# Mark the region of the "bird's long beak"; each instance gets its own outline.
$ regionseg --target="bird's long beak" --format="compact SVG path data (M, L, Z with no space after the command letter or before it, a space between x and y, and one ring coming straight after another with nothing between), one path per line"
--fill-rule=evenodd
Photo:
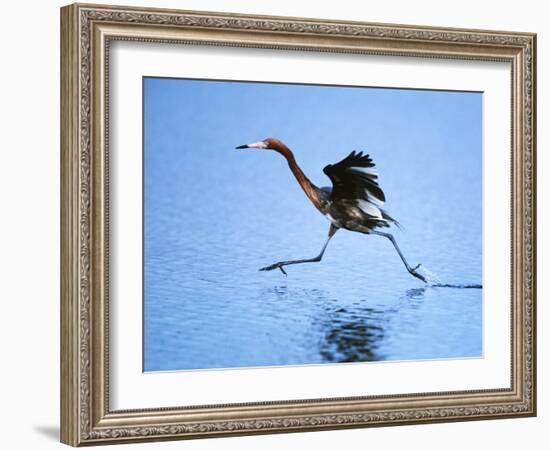
M260 142L249 144L241 145L237 147L236 148L236 149L251 148L265 149L267 148L267 144L265 142L261 141Z

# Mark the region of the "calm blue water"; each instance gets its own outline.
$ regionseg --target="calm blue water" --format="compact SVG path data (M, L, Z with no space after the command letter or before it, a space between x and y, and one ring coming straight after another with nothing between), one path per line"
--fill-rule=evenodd
M144 83L145 104L144 187L144 365L145 371L289 365L365 361L482 357L482 289L428 288L407 273L393 247L387 239L340 230L332 240L321 263L287 266L288 278L279 271L259 272L259 268L281 260L304 258L317 255L325 240L330 223L308 202L281 156L272 151L237 150L233 147L274 135L291 146L302 169L318 187L331 185L321 170L326 164L336 162L355 149L369 151L380 171L380 183L387 196L386 208L405 228L392 231L410 264L422 263L446 283L482 283L481 146L482 94L385 89L368 89L148 79Z

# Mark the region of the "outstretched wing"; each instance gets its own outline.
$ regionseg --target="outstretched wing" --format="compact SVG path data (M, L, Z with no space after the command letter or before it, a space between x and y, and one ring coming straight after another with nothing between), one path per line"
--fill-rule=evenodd
M378 177L377 171L373 162L369 155L365 155L361 152L356 153L354 150L345 158L336 164L328 165L323 169L324 173L332 180L333 188L331 195L331 200L352 199L365 201L373 204L374 206L381 207L385 201L385 196L377 181Z

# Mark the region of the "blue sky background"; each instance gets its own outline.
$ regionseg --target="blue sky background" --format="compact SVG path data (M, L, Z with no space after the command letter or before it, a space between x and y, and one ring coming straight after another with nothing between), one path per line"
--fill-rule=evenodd
M284 280L278 272L257 272L260 267L281 260L314 256L319 252L329 227L328 221L311 206L280 155L271 151L235 150L235 146L276 136L291 148L305 173L317 186L331 186L322 170L325 165L339 161L354 149L370 153L380 172L379 182L387 197L386 208L405 228L394 232L410 264L422 263L447 283L481 283L482 274L482 94L459 92L144 78L144 195L145 367L150 369L224 367L313 362L317 356L298 352L288 361L289 348L312 348L311 341L296 345L300 331L286 322L300 313L295 299L305 297L302 328L310 329L321 319L310 317L311 289L332 300L341 305L374 302L384 309L417 283L403 268L391 245L383 239L342 231L334 237L321 264L293 266ZM470 303L463 299L425 312L414 325L417 338L385 340L387 359L481 354L481 293L469 293ZM268 294L273 287L292 289L286 315L279 293ZM464 316L458 337L449 332L448 321ZM435 333L429 312L439 315L440 334ZM279 321L267 320L270 304ZM425 342L449 342L442 350ZM281 325L295 334L281 332ZM249 338L256 343L251 349Z

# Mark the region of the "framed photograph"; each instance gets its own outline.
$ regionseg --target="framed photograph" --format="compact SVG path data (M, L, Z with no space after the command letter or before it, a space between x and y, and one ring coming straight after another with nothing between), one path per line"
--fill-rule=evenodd
M536 237L535 144L536 35L529 33L458 29L75 4L61 8L61 274L61 441L69 445L84 445L529 416L536 414L535 291Z

